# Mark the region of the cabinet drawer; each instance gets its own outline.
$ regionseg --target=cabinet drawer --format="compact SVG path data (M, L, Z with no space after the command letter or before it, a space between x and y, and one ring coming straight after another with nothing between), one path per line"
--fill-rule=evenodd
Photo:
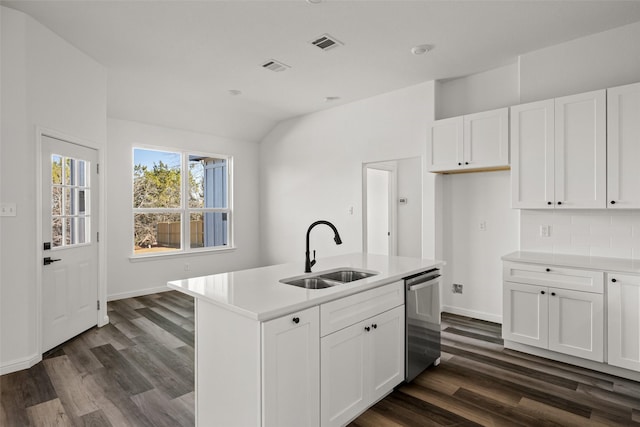
M503 277L505 281L529 284L555 287L565 289L597 293L602 294L604 287L604 272L600 271L585 270L539 264L530 264L509 262L505 262L504 265Z
M320 335L324 336L341 329L395 307L404 304L404 283L400 281L395 283L383 286L324 304L320 305Z

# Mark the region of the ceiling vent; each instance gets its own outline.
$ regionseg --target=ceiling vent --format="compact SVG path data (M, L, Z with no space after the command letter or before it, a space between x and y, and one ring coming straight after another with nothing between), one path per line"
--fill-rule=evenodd
M275 72L280 72L292 67L280 62L273 59L271 59L262 64L263 69L264 68Z
M341 42L334 37L328 34L323 34L322 36L318 37L310 42L312 44L325 51L344 45L345 44Z

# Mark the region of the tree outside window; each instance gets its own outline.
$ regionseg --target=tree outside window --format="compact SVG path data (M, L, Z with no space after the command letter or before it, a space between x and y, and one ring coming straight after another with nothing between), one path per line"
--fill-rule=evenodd
M206 155L138 148L134 148L133 185L134 235L134 254L153 254L178 251L187 252L197 250L229 247L230 228L229 179L230 156Z

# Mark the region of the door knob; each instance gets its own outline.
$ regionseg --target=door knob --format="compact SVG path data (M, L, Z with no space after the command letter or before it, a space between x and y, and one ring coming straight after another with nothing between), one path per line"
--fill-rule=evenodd
M61 261L61 259L53 259L50 257L45 257L43 260L43 265L47 265L51 264L55 262Z

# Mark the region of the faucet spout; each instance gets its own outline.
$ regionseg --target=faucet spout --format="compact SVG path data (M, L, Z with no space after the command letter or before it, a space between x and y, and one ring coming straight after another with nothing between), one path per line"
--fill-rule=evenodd
M310 242L310 233L313 228L318 225L323 224L329 226L333 230L334 234L334 240L337 245L343 244L337 229L332 223L331 223L322 219L311 224L308 229L306 235L305 269L305 273L311 273L311 267L316 263L314 250L314 258L312 261L310 258L310 248L309 250Z

